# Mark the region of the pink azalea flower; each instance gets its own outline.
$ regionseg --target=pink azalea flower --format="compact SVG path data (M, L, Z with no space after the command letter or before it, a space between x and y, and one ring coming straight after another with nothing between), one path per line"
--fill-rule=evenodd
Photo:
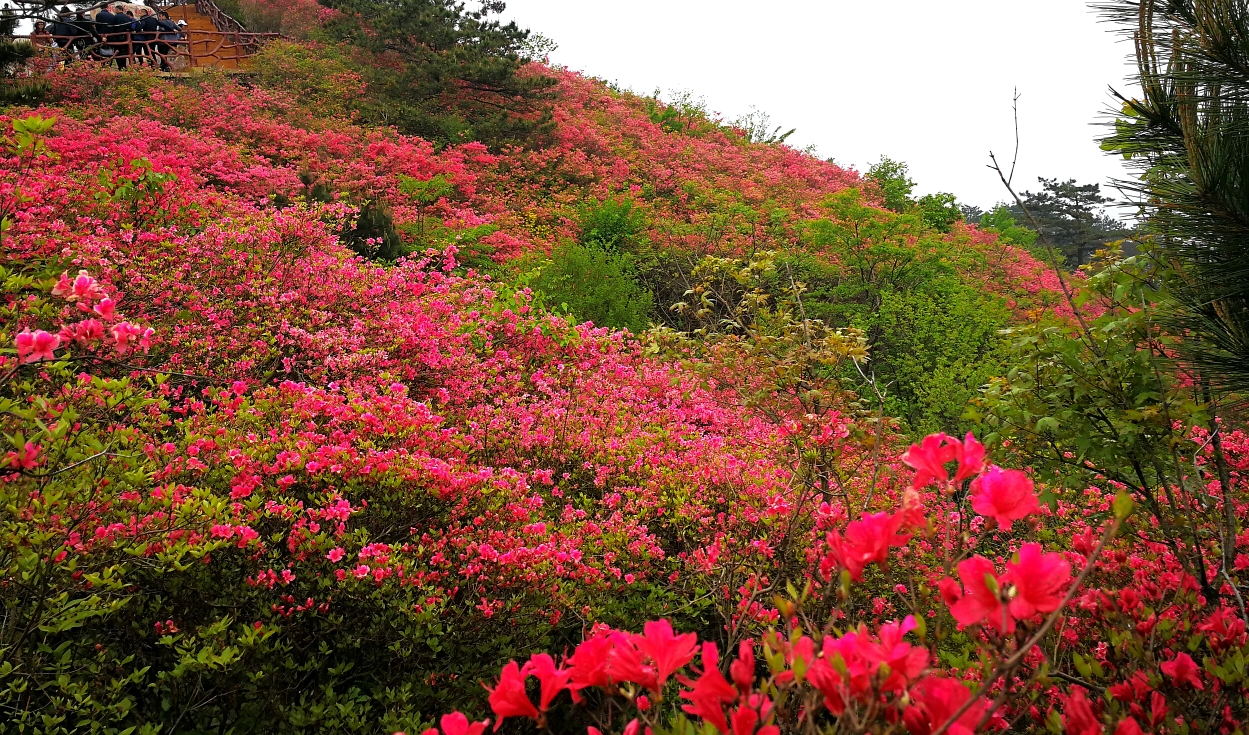
M116 303L112 298L105 297L92 308L94 312L106 320L112 320L115 316L115 309Z
M1018 554L1018 561L1007 562L1005 579L1014 584L1017 593L1010 603L1010 612L1017 619L1027 619L1039 613L1053 612L1060 606L1071 578L1071 566L1059 553L1045 553L1038 543L1027 543L1022 546Z
M24 364L45 360L54 360L54 350L61 345L61 337L42 330L34 331L25 330L16 336L15 340L19 361Z
M77 276L72 279L68 278L68 272L63 272L58 282L52 290L52 294L72 302L81 300L87 302L101 298L104 294L97 281L84 270L80 270Z
M993 467L973 482L971 490L972 507L979 515L995 518L1003 530L1010 530L1013 522L1026 517L1039 509L1039 504L1033 489L1033 483L1024 472Z

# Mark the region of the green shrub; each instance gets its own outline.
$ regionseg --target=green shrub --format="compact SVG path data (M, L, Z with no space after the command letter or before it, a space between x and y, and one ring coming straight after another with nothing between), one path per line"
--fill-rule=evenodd
M643 212L635 209L633 201L626 199L609 199L583 207L578 216L579 235L578 242L583 245L596 245L607 251L631 251L643 242L645 237L646 220Z
M555 250L532 285L544 295L546 304L568 310L578 319L591 321L597 326L641 332L647 328L653 304L653 295L638 283L631 254L625 253L612 253L595 244L568 243Z

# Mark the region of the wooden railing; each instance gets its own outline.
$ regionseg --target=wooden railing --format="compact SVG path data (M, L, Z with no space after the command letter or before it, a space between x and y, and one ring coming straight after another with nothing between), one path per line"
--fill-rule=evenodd
M242 23L223 11L211 0L195 0L194 4L198 12L209 18L218 31L244 33L248 32ZM169 5L181 4L170 0Z
M171 33L106 33L102 39L79 36L17 36L31 41L38 51L31 63L36 70L50 69L61 63L89 62L113 64L123 68L133 65L150 65L173 71L183 71L193 67L222 66L221 62L232 62L235 67L242 67L247 59L257 54L265 42L280 36L275 33L261 33L185 30L176 39L160 38L175 35ZM44 69L39 68L44 61L49 65Z

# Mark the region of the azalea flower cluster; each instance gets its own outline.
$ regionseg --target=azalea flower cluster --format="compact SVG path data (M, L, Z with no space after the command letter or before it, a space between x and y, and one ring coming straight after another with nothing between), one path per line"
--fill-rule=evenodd
M121 319L116 310L116 301L107 295L96 280L83 269L72 280L65 271L50 293L77 305L78 310L95 316L76 322L63 325L58 332L49 332L42 329L24 329L13 338L18 361L22 364L55 359L55 350L75 344L82 346L104 345L119 357L138 349L146 353L151 348L154 331Z
M863 623L839 634L832 620L813 636L799 606L778 599L783 630L740 642L736 660L723 666L715 641L698 642L694 633L676 634L667 619L646 624L639 635L596 626L560 667L548 654L536 654L524 665L509 663L489 691L496 730L507 717L528 718L541 728L550 716L557 695L567 689L575 706L591 711L583 715L562 708L562 719L595 722L586 729L592 735L610 727L629 733L673 728L673 717L690 716L732 735L809 731L839 722L857 732L900 721L912 735L1003 729L1021 716L1048 720L1056 730L1078 735L1112 732L1119 735L1165 730L1179 721L1169 702L1206 690L1213 672L1218 672L1215 687L1241 692L1237 670L1208 662L1204 670L1188 652L1164 646L1155 672L1142 672L1132 646L1173 626L1180 607L1173 603L1164 624L1131 586L1122 590L1117 601L1095 588L1080 593L1067 557L1031 542L1021 544L1002 574L985 556L971 555L957 562L959 583L949 576L938 579L939 597L958 626L976 633L995 668L964 679L942 673L933 649L923 644L933 610L880 624L874 635ZM863 581L868 564L886 568L893 548L907 549L915 533L933 536L932 519L941 519L939 500L969 490L963 501L1004 530L1042 511L1028 475L986 463L984 447L970 435L962 441L937 433L910 447L902 459L916 471L897 513L870 513L827 536L829 551L820 569L842 568L846 580ZM1050 690L1048 711L1025 703L1043 694L1030 688L1037 678L1015 676L1024 661L1043 677L1048 657L1035 643L1063 611L1093 616L1067 618L1074 630L1059 639L1077 645L1081 631L1097 631L1098 638L1122 626L1121 615L1134 621L1135 635L1119 635L1116 647L1125 654L1123 680L1106 688L1107 702L1090 699L1086 685ZM1245 621L1235 608L1221 607L1194 627L1218 658L1249 646ZM1084 562L1110 573L1121 570L1120 552L1101 558L1102 542L1079 542ZM1092 657L1073 656L1088 676L1108 676L1113 666L1110 647L1100 648ZM1240 704L1219 704L1225 733L1239 728ZM925 511L917 493L934 484L939 492ZM692 663L700 647L702 669L693 676L678 673ZM538 680L539 703L531 702L525 683L530 676ZM1143 583L1151 600L1161 601L1159 584ZM1193 579L1180 574L1176 582L1195 591ZM660 706L675 695L685 702L677 708ZM677 692L664 686L671 678L681 685ZM755 658L761 644L765 672Z
M971 700L971 690L958 681L930 673L931 651L903 640L917 626L910 616L901 623L886 623L874 636L864 627L840 635L822 634L822 645L795 628L787 638L771 633L760 641L742 640L724 675L716 642L698 642L696 634L676 635L667 619L647 623L639 635L598 627L560 666L547 654L534 654L523 666L509 661L488 691L497 731L507 718L528 718L541 728L561 692L568 691L572 704L597 707L596 725L587 725L588 735L600 735L608 702L619 704L636 715L623 725L623 733L650 733L664 725L661 712L665 694L673 694L669 681L679 684L680 711L726 735L776 735L782 731L776 723L785 719L786 731L822 726L828 717L852 719L858 728L875 719L903 721L913 735L927 735L941 728L966 735L983 722L999 726L986 699ZM443 718L443 735L458 735L469 719L459 711ZM530 676L538 682L538 703L532 701L525 686ZM470 732L481 733L491 720L472 723ZM438 729L429 729L423 735L438 735ZM697 656L702 667L691 666Z

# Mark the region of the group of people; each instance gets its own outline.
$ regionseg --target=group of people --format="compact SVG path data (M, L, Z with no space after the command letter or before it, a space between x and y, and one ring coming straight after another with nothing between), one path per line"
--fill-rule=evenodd
M124 70L130 61L152 65L158 63L162 71L170 71L169 57L176 53L175 47L187 41L185 21L173 22L166 11L140 6L138 16L121 3L112 6L106 6L92 17L85 11L72 11L66 6L61 7L56 18L50 25L45 21L36 21L30 40L36 47L60 51L64 61L69 62L76 58L93 58L112 62Z

